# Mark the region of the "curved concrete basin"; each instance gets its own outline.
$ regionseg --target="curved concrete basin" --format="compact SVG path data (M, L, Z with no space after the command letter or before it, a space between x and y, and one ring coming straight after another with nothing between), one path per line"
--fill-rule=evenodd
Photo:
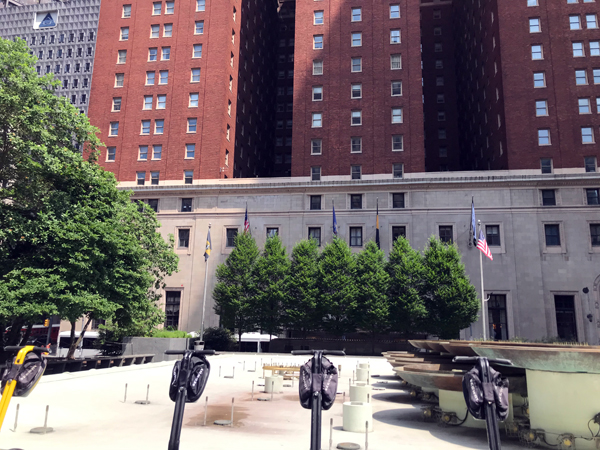
M430 356L426 356L422 358L394 358L387 361L394 367L400 367L404 366L408 364L419 364L426 363L424 364L447 363L451 363L451 357Z
M448 342L441 343L442 347L449 353L454 356L477 356L477 355L470 346L475 342L469 341L450 341Z
M408 342L414 347L420 349L431 350L431 349L428 344L428 341L426 340L409 340Z
M444 348L442 344L448 342L432 341L428 341L428 344L431 349L436 352L443 353L447 353L446 349Z

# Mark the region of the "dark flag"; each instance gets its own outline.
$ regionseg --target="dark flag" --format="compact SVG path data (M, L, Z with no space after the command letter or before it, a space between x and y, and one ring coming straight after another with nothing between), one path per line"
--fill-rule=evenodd
M376 236L375 240L378 247L379 249L380 247L380 241L379 226L378 207L378 200L377 198L377 203L376 222Z
M335 213L335 209L333 205L333 233L336 238L337 236L338 231L337 228L337 222Z
M472 208L471 227L470 234L472 237L473 241L473 245L477 246L477 224L475 215L474 202L472 197Z
M244 233L250 231L250 226L248 218L248 209L246 204L245 218L244 223Z
M205 262L209 259L211 251L211 243L210 228L208 231L206 242L204 257L205 257Z

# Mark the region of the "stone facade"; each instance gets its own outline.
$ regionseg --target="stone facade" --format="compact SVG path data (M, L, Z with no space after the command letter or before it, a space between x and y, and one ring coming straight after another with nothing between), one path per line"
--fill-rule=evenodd
M158 200L157 209L163 235L174 234L177 242L180 229L190 229L188 247L176 249L180 257L180 271L167 280L167 290L179 292L178 323L181 329L195 330L200 327L205 267L203 254L208 225L211 229L213 251L208 263L207 326L217 326L220 320L213 312L212 290L215 284L214 271L232 250L227 241L227 229L242 230L247 203L251 230L260 248L264 246L267 233L276 228L289 252L297 240L308 238L309 228L319 229L322 245L332 240L332 202L335 206L340 237L348 241L351 227L361 229L362 243L375 238L375 207L378 199L382 249L388 254L392 245L392 233L404 232L415 248L423 249L429 237L445 231L458 246L471 281L480 290L479 251L470 244L471 197L475 200L476 216L486 228L494 260L483 262L485 291L506 304L493 314L505 316L503 328L507 338L521 337L535 339L560 335L565 321L571 320L576 340L598 343L600 323L600 248L595 225L600 225L600 206L594 204L594 190L600 188L600 179L594 174L537 175L503 172L462 173L440 177L434 174L414 174L401 181L387 180L350 182L346 181L310 183L300 179L284 179L224 180L191 186L148 186L135 188L136 199ZM572 309L561 307L557 326L556 295L571 298ZM481 336L481 325L477 323L462 333L465 338ZM180 212L183 198L193 199L192 212ZM361 194L360 209L351 209L351 194ZM546 234L553 229L559 231L559 243L547 241ZM311 196L320 196L321 209L311 210ZM393 194L404 194L403 206ZM498 231L499 239L490 237L494 230ZM352 248L359 252L361 245Z

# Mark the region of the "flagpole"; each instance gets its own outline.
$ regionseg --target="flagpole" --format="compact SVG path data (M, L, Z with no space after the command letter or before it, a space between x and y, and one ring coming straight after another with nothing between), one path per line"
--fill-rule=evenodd
M206 303L207 287L208 265L208 260L211 258L205 258L205 270L204 289L202 309L201 324L200 334L200 338L203 342L203 337L205 321L205 309ZM210 232L211 224L209 223L208 228L209 226L209 234Z
M484 340L487 340L486 312L485 307L485 296L484 285L482 257L483 252L480 251L479 254L480 269L481 289L481 314L483 330L483 336ZM478 224L480 234L482 229L481 221L479 219Z

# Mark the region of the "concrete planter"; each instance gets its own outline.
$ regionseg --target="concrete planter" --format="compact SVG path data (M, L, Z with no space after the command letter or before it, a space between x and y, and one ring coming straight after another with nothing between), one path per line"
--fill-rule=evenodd
M356 381L363 382L368 382L369 375L370 369L368 368L362 368L360 367L356 369Z
M133 337L126 337L123 341L125 345L123 356L141 354L155 354L153 362L172 361L176 360L180 358L178 355L166 355L163 353L167 350L186 350L189 346L189 339L185 338L155 338Z
M368 403L370 399L369 398L372 393L372 387L363 382L359 382L354 385L351 385L349 390L350 400L352 402L361 402Z
M281 393L283 390L283 376L266 376L265 379L265 393Z
M373 431L372 406L370 403L360 402L347 402L343 404L343 431L360 432L364 433L366 429L366 423L368 420L369 426L369 431Z

